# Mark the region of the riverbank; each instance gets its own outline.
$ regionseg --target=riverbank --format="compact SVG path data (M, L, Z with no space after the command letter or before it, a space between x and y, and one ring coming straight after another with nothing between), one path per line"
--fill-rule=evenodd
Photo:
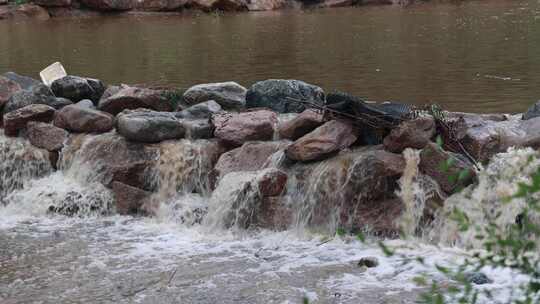
M412 5L420 5L423 1L417 2L413 0L320 0L316 1L288 0L179 0L162 1L146 0L141 1L133 0L41 0L27 2L10 2L3 0L0 4L0 20L19 20L28 18L42 20L57 17L84 17L114 15L150 15L161 14L166 15L195 13L200 11L209 13L253 11L296 10L361 6L392 5L404 7Z

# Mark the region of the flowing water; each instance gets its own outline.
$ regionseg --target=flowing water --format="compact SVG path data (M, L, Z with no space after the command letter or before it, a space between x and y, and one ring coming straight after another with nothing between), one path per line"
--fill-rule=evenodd
M408 256L423 256L427 265L403 264L403 257L385 257L375 243L361 243L350 237L329 238L329 234L318 234L307 228L306 213L313 213L315 195L333 191L322 176L330 174L330 161L318 166L308 182L318 188L294 194L297 201L296 219L287 231L229 229L227 217L242 207L249 209L249 201L259 191L245 186L260 176L247 174L223 179L212 194L208 191L208 165L213 159L211 141L172 141L159 144L159 155L155 167L157 171L147 173L158 187L153 199L158 201L158 210L152 218L115 215L111 207L112 193L99 182L107 177L107 171L91 161L100 153L100 144L118 136L112 133L101 135L81 135L71 140L62 153L57 172L47 167L48 159L22 139L9 139L0 134L0 156L4 161L0 174L15 182L5 188L5 204L0 211L0 303L302 303L304 296L312 303L414 303L421 290L411 280L422 272L444 279L434 270L434 264L451 265L460 261L470 253L455 247L440 247L417 241L393 241L389 243ZM498 187L510 187L512 175L522 169L524 175L539 164L527 162L536 152L525 150L502 153L480 178L480 184L467 195L468 200L454 200L465 206L474 204L474 200L494 202L512 189L495 194L485 191L497 183ZM429 187L425 187L417 170L418 151L406 150L407 169L400 182L400 192L407 205L404 222L411 231L415 230ZM494 282L480 287L495 290L500 300L508 297L513 287L526 279L504 269L483 269ZM73 218L49 212L51 206L60 207L74 203L79 206ZM369 256L378 257L380 265L374 268L357 267L358 259ZM433 229L450 245L453 227L440 226ZM279 166L281 151L270 158L269 166ZM478 221L491 213L475 210ZM328 227L336 224L333 215L328 214ZM346 181L351 178L345 170L345 176L336 176ZM466 245L468 235L462 235L461 242ZM231 202L241 202L236 207Z
M373 100L396 100L418 104L438 102L449 110L479 112L521 112L540 97L540 52L540 5L537 0L492 0L488 1L467 1L457 4L423 4L406 8L388 6L299 11L264 12L247 14L113 17L78 19L55 19L44 22L0 22L0 71L11 70L36 77L40 70L55 61L61 61L71 74L100 78L109 83L152 83L186 87L199 83L234 80L248 87L255 81L271 78L301 79L321 86L328 91L341 90Z

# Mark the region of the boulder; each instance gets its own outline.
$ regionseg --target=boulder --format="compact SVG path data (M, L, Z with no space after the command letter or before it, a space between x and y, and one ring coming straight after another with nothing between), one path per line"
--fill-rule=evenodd
M51 98L47 99L46 104L58 110L66 106L71 105L74 103L70 100L65 98L59 97L55 98Z
M78 134L70 137L65 146L62 152L63 156L63 168L69 168L75 162L87 165L96 173L100 182L108 187L112 187L112 182L116 181L128 185L147 191L155 191L157 186L154 177L157 176L156 167L156 161L159 160L160 150L159 146L127 141L124 137L114 133L107 133L97 136L86 134Z
M10 136L17 136L19 130L24 129L26 126L27 122L31 121L50 122L53 118L55 112L54 108L45 105L37 104L33 104L13 111L8 113L3 116L3 121L4 125L5 135Z
M285 190L288 177L286 173L278 169L274 168L269 168L261 171L257 179L258 189L262 197L267 197L278 196L282 194Z
M286 139L295 140L309 133L324 123L322 114L310 109L306 110L296 117L283 123L279 125L278 130L280 137Z
M188 0L140 0L135 2L135 9L147 11L175 11L180 9L186 6L190 1Z
M433 143L429 143L420 153L420 159L419 168L422 173L427 175L434 179L438 183L442 190L449 194L452 193L460 187L466 186L473 182L475 174L474 166L459 154L446 151ZM457 179L459 175L463 176L462 180Z
M282 0L251 0L253 1L248 1L247 7L249 11L268 11L275 10L288 7L292 7L294 5L294 1Z
M199 9L208 12L217 10L224 11L242 11L246 10L247 1L243 0L193 0L190 4L191 7Z
M278 196L263 197L256 215L256 222L257 226L267 229L281 231L291 228L294 222L294 218L295 212L294 208L286 203L282 197Z
M244 107L246 98L247 89L235 82L225 82L221 83L213 83L196 85L188 89L183 96L184 102L189 105L193 105L211 100L213 100L226 109L240 109Z
M103 83L99 80L95 79L91 79L75 76L66 76L56 80L52 83L51 88L54 93L57 97L61 97L69 99L75 102L85 99L89 99L96 103L97 103L105 91L105 87Z
M173 113L152 111L147 109L139 109L135 110L126 110L117 116L117 129L119 134L132 141L145 142L151 143L154 142L158 142L170 139L176 139L183 138L185 134L185 128L181 121L175 117Z
M23 4L21 5L8 5L0 6L0 20L7 19L20 20L24 20L29 19L38 20L42 21L50 19L50 16L46 9L40 6L32 4Z
M16 83L24 90L31 90L31 88L37 85L43 84L39 81L30 77L17 74L18 73L11 72L7 72L2 75L2 76Z
M286 150L287 157L293 160L302 161L310 161L323 159L352 145L357 139L357 135L351 124L342 121L332 120L319 127L312 132L302 137L289 146Z
M404 121L397 127L391 130L391 132L384 139L383 143L386 150L395 153L401 153L405 148L422 149L431 141L436 132L436 127L434 119L431 117L421 117L416 119Z
M114 117L107 113L92 109L76 106L78 105L71 105L65 107L58 111L54 119L54 125L72 132L93 133L103 133L112 130L114 126Z
M4 5L8 4L8 0L0 0L0 5Z
M5 114L10 112L32 104L43 104L51 106L56 104L57 100L46 86L41 84L32 87L27 90L21 90L14 93L11 96L5 104L3 109L3 113Z
M239 113L226 113L213 115L212 119L215 127L214 135L225 143L232 146L239 146L248 141L267 140L271 140L274 135L274 127L277 123L277 116L274 112L266 110L260 110L256 111Z
M181 111L176 113L175 116L179 118L196 119L206 119L211 118L212 115L218 113L222 111L222 107L216 102L212 100L196 104Z
M27 123L27 130L26 135L32 145L36 146L36 147L45 149L51 152L61 150L69 136L68 132L51 124L47 123L31 121Z
M165 111L169 112L174 110L173 105L165 96L163 91L159 90L148 89L135 87L124 87L115 94L105 99L101 99L98 106L98 109L116 115L126 109L134 110L140 108L145 108L157 111Z
M287 80L271 79L269 80L261 81L254 84L248 91L246 95L246 108L252 108L265 107L280 113L285 113L294 112L299 113L307 109L302 102L308 102L320 105L324 105L325 97L324 91L319 87L297 80Z
M33 3L45 7L67 7L71 6L72 1L70 0L33 0Z
M6 77L0 76L0 111L3 107L5 103L6 104L9 99L13 94L22 89L20 85Z
M522 119L525 120L532 119L530 118L540 117L540 100L534 104L523 114Z
M76 103L76 107L77 106L90 109L96 109L95 105L94 104L91 100L87 99L84 99Z
M227 152L221 155L214 169L216 176L220 178L231 172L246 171L257 171L272 165L272 156L279 151L284 149L291 143L287 141L273 141L271 142L246 142L240 147Z
M85 6L89 8L101 11L125 11L133 9L135 5L136 1L128 0L81 0L81 3Z
M186 132L184 137L191 139L209 139L213 137L214 129L213 125L209 119L182 119L181 122Z
M114 195L116 206L116 210L118 214L126 215L131 214L137 214L142 212L142 206L150 199L151 193L135 187L118 182L114 181L112 184L112 191Z

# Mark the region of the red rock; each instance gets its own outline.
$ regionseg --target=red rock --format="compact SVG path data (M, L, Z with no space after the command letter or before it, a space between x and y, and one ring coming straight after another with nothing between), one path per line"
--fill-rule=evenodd
M4 115L3 120L5 132L5 135L10 136L17 136L19 131L20 130L26 127L27 122L32 121L50 122L53 118L55 111L55 109L49 106L40 104L33 104L28 106L15 110Z
M107 98L100 100L98 107L98 109L115 115L126 109L135 110L133 109L144 108L159 111L165 111L169 112L174 110L173 103L168 100L165 96L164 91L134 87L123 87L113 95Z
M266 110L260 110L256 111L239 113L226 113L213 115L212 119L215 126L214 135L227 144L234 146L239 146L248 141L267 140L272 140L274 133L274 127L277 123L277 116L274 112Z
M269 168L271 169L266 169L261 172L257 179L259 191L263 197L277 196L281 195L284 191L286 186L287 180L287 174L280 170L273 168Z
M312 132L300 138L287 148L286 154L291 160L304 161L321 160L343 149L347 148L357 140L357 136L354 129L350 124L340 121L332 120L319 127Z
M272 197L264 197L261 202L256 221L258 226L263 228L272 230L281 231L289 229L293 223L295 212L291 207L287 206L285 200L278 196L274 196Z
M222 177L228 173L239 171L256 171L264 168L270 164L272 155L280 150L285 149L290 143L286 141L275 141L271 142L247 142L240 147L227 152L221 155L214 169L217 176Z
M114 126L114 117L107 113L100 111L75 105L64 106L61 110L60 109L57 113L54 120L54 125L72 132L93 133L103 133L112 130Z
M446 193L451 193L461 186L466 186L473 182L475 174L472 164L464 160L463 157L457 154L445 151L435 144L430 142L420 153L420 159L419 168L421 172L433 178ZM456 180L458 176L463 171L467 171L466 179L461 181ZM444 164L448 162L449 159L452 159L446 169Z
M402 122L399 126L391 130L390 134L384 138L383 144L386 150L395 153L401 153L405 148L422 149L427 145L435 134L436 130L435 122L432 117L422 117L416 119Z
M57 127L53 125L48 123L36 122L27 122L27 131L26 135L28 138L31 144L39 148L43 148L49 151L56 151L61 150L63 146L69 135L69 133L63 129Z
M144 190L115 181L112 184L112 190L114 194L116 205L116 209L117 213L124 215L131 214L136 214L142 212L141 207L146 203L147 203L151 195L151 192L144 191Z
M279 126L279 133L280 137L288 139L295 140L309 133L315 129L323 124L323 119L322 114L310 109L306 110L296 117L284 123Z

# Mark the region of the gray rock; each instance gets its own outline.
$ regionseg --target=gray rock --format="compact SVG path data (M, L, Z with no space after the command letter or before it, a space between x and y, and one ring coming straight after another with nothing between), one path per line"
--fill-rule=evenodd
M140 142L158 142L166 140L183 138L185 134L185 128L181 121L174 116L174 114L165 112L160 112L144 109L138 109L136 110L126 110L119 114L117 118L117 130L121 135L130 140Z
M41 82L37 80L30 77L25 76L17 74L13 72L8 72L1 75L3 76L18 84L23 90L28 90L32 88L33 86L42 84Z
M43 104L48 105L56 103L56 98L52 96L41 94L28 90L22 90L14 93L8 100L4 107L3 112L5 114L32 104ZM39 89L38 87L35 88Z
M58 110L66 106L71 105L74 103L70 100L65 98L59 97L53 99L51 98L47 99L47 105L48 105Z
M487 277L484 273L480 272L470 272L472 273L467 273L465 274L465 278L470 282L479 285L488 284L493 282L492 280Z
M76 76L66 76L62 78L57 80L52 83L51 88L55 95L59 97L67 98L75 102L85 99L89 99L96 103L97 103L105 91L105 87L101 81L96 79L85 78Z
M77 106L90 109L96 109L95 105L94 104L91 100L87 99L84 99L76 103Z
M179 118L198 119L210 118L214 114L218 113L222 111L222 107L218 103L213 100L210 100L205 102L199 103L181 111L176 113L175 116Z
M522 118L523 120L527 120L532 118L539 117L540 115L540 100L534 104L524 113Z
M211 100L213 100L226 109L239 109L244 107L246 100L246 95L247 89L235 82L224 82L222 83L216 83L202 84L191 87L184 93L183 98L185 103L192 105Z
M360 267L365 267L370 268L377 267L379 264L379 262L377 258L375 257L364 257L359 260L358 265Z
M306 106L300 102L311 102L316 104L323 105L325 100L325 96L324 92L320 87L309 84L302 81L294 80L287 80L272 79L261 81L254 84L248 91L246 97L246 107L250 108L265 107L281 113L289 113L294 112L299 113L305 110Z

